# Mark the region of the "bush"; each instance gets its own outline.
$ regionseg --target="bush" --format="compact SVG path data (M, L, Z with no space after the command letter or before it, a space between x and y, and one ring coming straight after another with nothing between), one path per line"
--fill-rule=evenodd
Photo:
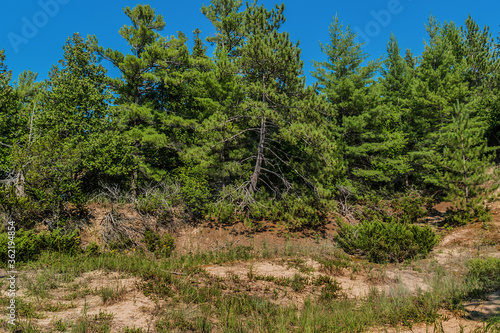
M448 225L457 226L465 225L472 222L487 222L491 221L492 217L491 211L483 205L476 203L472 202L467 205L463 204L464 205L459 204L447 209L445 213L445 221Z
M202 168L189 168L186 170L182 170L178 176L182 184L181 190L183 202L193 217L197 218L201 217L206 210L207 205L211 199L210 187L205 172Z
M15 261L24 261L35 260L43 251L62 252L60 253L74 254L80 251L78 229L65 235L59 228L52 232L44 232L37 234L32 230L26 232L23 228L16 231L14 240L15 246ZM6 263L8 259L8 252L10 239L8 233L2 233L0 236L0 260L2 263Z
M466 263L469 269L467 276L470 279L475 280L492 287L498 287L500 284L500 258L478 258L470 260Z
M430 202L430 198L428 197L421 196L418 191L413 190L408 192L403 196L399 197L392 201L391 205L399 221L403 223L415 223L421 218L427 216L427 211L426 207Z
M94 242L89 243L85 249L85 254L88 256L98 256L100 253L100 248L98 244Z
M416 190L410 190L403 194L398 194L393 199L389 200L384 199L383 197L374 193L367 193L360 202L361 208L357 213L357 218L361 220L369 220L367 221L379 220L385 222L416 223L420 219L426 216L428 212L426 208L431 201L431 198L423 196Z
M121 251L128 249L134 246L134 242L129 238L124 236L120 233L115 237L114 241L109 242L108 245L110 250L114 250Z
M145 243L147 249L158 257L166 258L170 256L175 247L175 241L173 237L168 233L166 233L162 236L156 233L151 232L150 230L145 230L143 242Z
M223 224L232 224L240 222L248 222L249 225L256 225L263 224L263 222L280 223L292 230L300 230L308 227L315 228L327 223L327 213L334 210L330 203L312 196L297 197L293 195L284 195L278 199L270 197L266 193L260 194L258 193L255 198L255 202L250 203L243 208L239 205L229 200L207 206L207 218Z
M383 222L376 220L372 222L365 221L355 227L342 222L339 223L340 228L336 240L346 253L353 254L360 250L371 261L379 263L394 262L400 262L420 256L426 256L438 242L438 238L429 226L421 226L410 224L404 224L396 222Z

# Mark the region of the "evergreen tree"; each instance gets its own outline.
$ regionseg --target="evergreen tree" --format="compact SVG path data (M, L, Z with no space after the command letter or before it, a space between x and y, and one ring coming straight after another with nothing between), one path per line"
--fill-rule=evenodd
M285 20L283 15L284 5L268 10L262 6L249 6L245 12L245 42L236 50L239 57L232 59L224 49L216 51L216 78L221 89L219 96L226 98L218 100L214 95L214 101L219 101L217 111L202 125L213 129L212 136L205 146L214 166L221 166L223 187L222 198L230 201L238 209L250 209L253 214L254 202L272 198L281 199L276 202L293 201L300 197L324 197L329 195L330 188L343 173L342 165L339 161L338 150L330 128L333 124L325 119L325 102L312 89L306 89L302 69L303 65L297 43L293 43L287 33L278 31Z
M492 162L494 157L493 149L488 147L484 136L486 124L473 115L471 111L458 102L455 106L451 122L442 128L441 132L434 135L437 143L436 148L431 151L431 166L428 168L434 171L426 176L426 180L434 185L445 189L448 196L447 199L454 202L456 209L467 212L466 217L473 218L480 212L484 210L483 197L480 196L486 192L484 184L494 176L487 171L493 166Z
M179 165L179 150L174 142L169 141L169 137L177 135L176 131L170 131L171 127L178 128L177 123L182 120L182 116L176 117L176 106L184 102L178 93L179 76L178 71L183 68L189 56L184 37L180 32L178 38L167 39L158 33L164 29L165 24L161 15L156 15L155 10L148 5L138 5L132 9L127 7L123 10L133 24L123 26L120 30L120 34L128 43L131 47L131 54L126 54L99 46L95 36L91 37L94 50L104 59L109 60L122 74L120 78L107 80L111 87L118 95L116 101L117 105L113 110L115 120L119 131L130 148L134 167L130 177L130 187L134 195L138 185L139 171L144 178L152 177L157 180L165 177L166 171Z
M84 161L95 157L86 153L86 148L89 143L99 140L99 134L109 122L107 118L107 100L110 96L105 85L105 69L96 64L97 59L89 49L89 43L84 41L77 33L64 46L64 56L59 66L54 66L49 75L49 79L45 83L45 89L39 92L30 104L29 92L35 77L28 73L20 78L18 87L19 93L23 100L19 108L24 114L26 108L29 112L25 119L30 119L24 127L29 127L24 140L16 145L13 155L14 163L25 179L26 185L25 191L32 204L38 209L40 218L49 217L48 222L57 220L67 212L66 203L70 202L78 205L84 202L82 187L87 171L84 167Z
M466 101L469 94L467 84L464 79L464 74L466 66L465 61L453 47L457 43L455 39L460 35L455 25L446 23L442 25L437 22L433 16L426 27L430 38L419 61L411 89L412 93L409 106L408 122L409 128L409 146L412 162L412 167L416 170L413 179L418 185L429 171L425 169L424 164L428 158L428 154L435 144L434 135L450 122L453 106L456 101L462 103Z
M212 37L207 37L207 41L216 47L220 51L224 50L224 51L230 58L238 56L238 50L244 41L245 32L244 13L240 11L243 1L241 0L211 0L211 4L208 6L202 5L201 12L209 19L216 31L216 35Z
M496 135L500 130L500 126L497 121L500 119L500 98L496 92L500 87L498 76L498 71L500 67L499 51L495 49L494 39L489 31L489 27L486 26L481 30L476 22L469 16L465 22L465 26L461 29L463 41L463 51L467 66L465 76L470 89L471 99L471 108L479 110L481 117L488 123L487 135L490 143L496 145L500 145L500 139Z
M67 141L76 145L86 143L93 134L102 130L110 121L105 119L108 115L108 102L112 98L106 84L106 71L102 65L97 64L98 58L92 53L91 44L76 33L67 42L64 48L64 58L59 62L60 66L54 66L49 74L49 78L46 83L47 87L41 102L42 114L38 122L41 131L52 135L60 141Z
M4 50L0 50L0 173L1 171L0 178L4 178L11 170L11 166L9 162L10 149L12 148L13 141L14 139L13 130L17 124L12 123L16 108L16 97L14 89L10 84L12 73L7 68L4 62L5 60Z
M1 84L0 100L0 173L6 184L14 185L16 197L25 197L25 176L22 165L15 160L15 150L28 148L35 140L37 134L35 122L36 114L39 109L39 95L42 90L40 84L35 83L37 75L29 71L24 71L14 83L11 87L10 82L11 74L3 63L3 53L0 51L0 86Z
M368 56L361 51L362 44L355 44L355 35L348 25L345 30L336 16L330 28L330 44L320 46L329 59L325 62L315 62L316 71L312 75L318 79L319 90L325 94L334 111L333 115L340 126L340 137L344 147L344 152L348 165L348 178L356 183L356 187L363 190L376 189L393 183L398 176L408 172L407 158L403 154L406 143L401 124L401 111L400 90L405 84L404 71L406 67L399 53L399 48L393 36L388 46L389 57L386 62L386 67L383 72L384 78L381 85L375 85L374 77L381 64L380 60L369 62L363 65Z
M381 77L378 83L371 89L379 96L376 107L366 112L365 116L366 122L362 136L363 142L360 146L361 151L370 158L369 167L363 173L371 175L372 180L377 181L377 185L387 185L392 187L410 172L409 158L407 152L407 145L408 139L405 130L404 120L408 110L408 103L411 82L413 75L412 70L401 56L400 49L395 36L392 34L387 45L387 56L381 69Z

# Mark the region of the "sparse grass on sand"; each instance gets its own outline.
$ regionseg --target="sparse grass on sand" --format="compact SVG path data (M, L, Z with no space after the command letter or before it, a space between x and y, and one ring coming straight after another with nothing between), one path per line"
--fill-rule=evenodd
M372 286L364 296L356 297L349 296L336 279L339 275L350 275L353 279L364 273L367 281L384 280L384 267L350 258L334 247L322 247L316 251L289 246L271 250L267 244L263 247L234 246L219 250L182 255L174 254L171 258L154 259L138 251L134 253L105 252L95 256L45 253L37 261L25 263L18 269L24 273L19 279L23 294L17 300L18 325L13 327L3 320L0 325L4 329L19 332L111 332L115 315L104 310L89 316L86 303L75 320L53 320L43 326L37 324L40 319L49 319L56 313L70 309L79 301L91 295L100 297L102 308L124 300L127 290L118 280L99 288L92 289L83 281L74 282L85 273L98 271L136 277L138 290L156 303L149 313L155 319L148 331L156 332L366 332L372 329L405 326L411 328L419 322L435 325L438 331L443 318L440 314L444 309L459 316L464 314L463 301L472 298L478 298L500 287L500 259L474 259L461 269L466 273L458 275L438 265L426 265L433 271L428 273L427 290L410 291L397 283L385 290ZM253 264L263 260L275 260L296 272L292 277L278 277L270 275L256 275L251 268ZM211 275L204 268L208 265L228 265L232 263L247 263L251 266L245 278L235 274L222 277ZM498 316L477 328L475 332L500 332L500 321ZM127 327L121 327L121 332L146 332L146 328L135 328L133 322ZM310 258L320 264L317 270L306 264ZM5 309L9 300L4 292L0 305ZM301 297L300 303L293 301Z

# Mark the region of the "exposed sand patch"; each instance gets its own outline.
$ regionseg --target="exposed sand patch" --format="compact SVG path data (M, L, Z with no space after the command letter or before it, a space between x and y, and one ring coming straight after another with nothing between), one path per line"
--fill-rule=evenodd
M44 317L40 319L31 319L32 323L40 327L47 328L53 327L53 323L60 319L68 323L75 322L83 316L92 319L101 312L115 315L110 323L111 332L123 332L125 327L136 328L141 328L146 331L154 326L154 319L152 314L155 304L152 300L146 297L137 287L139 279L132 277L127 277L115 272L109 273L105 273L101 271L93 271L84 274L76 279L73 283L59 287L51 291L51 300L46 299L38 301L44 304L60 305L62 309L54 312L48 311L36 311ZM114 303L108 304L103 304L102 297L97 293L100 289L105 287L118 288L123 291L123 296ZM67 295L71 294L70 285L81 285L77 290L89 289L91 293L68 301ZM34 299L26 298L32 302L38 302Z

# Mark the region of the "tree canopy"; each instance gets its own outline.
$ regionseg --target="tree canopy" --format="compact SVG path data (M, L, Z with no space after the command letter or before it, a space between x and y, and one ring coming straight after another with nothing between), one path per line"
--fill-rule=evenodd
M285 4L269 8L256 2L243 4L242 0L213 0L200 9L216 31L203 41L199 28L192 32L192 42L182 31L171 37L163 33L168 22L148 4L124 8L124 25L117 33L130 47L126 53L101 45L96 36L71 35L63 47L62 59L52 69L47 80L39 82L35 73L27 71L13 82L4 53L0 50L0 179L2 183L0 206L5 212L30 206L30 219L47 221L51 225L73 214L72 209L81 207L107 189L119 189L132 204L148 202L147 213L175 206L192 217L228 222L237 220L252 223L265 220L283 221L295 229L326 223L328 216L348 204L362 203L373 197L392 199L414 190L429 196L437 193L456 203L455 207L474 215L484 204L484 184L494 179L496 145L500 145L499 55L500 47L488 27L482 28L469 16L461 27L456 22L438 22L432 15L426 25L428 36L422 54L416 56L409 50L401 50L395 35L389 37L386 54L372 61L352 29L335 16L329 28L329 40L319 45L327 60L313 62L315 83L307 86L299 42L286 31ZM111 78L105 68L114 67L120 76ZM149 198L153 192L164 196L154 202Z

